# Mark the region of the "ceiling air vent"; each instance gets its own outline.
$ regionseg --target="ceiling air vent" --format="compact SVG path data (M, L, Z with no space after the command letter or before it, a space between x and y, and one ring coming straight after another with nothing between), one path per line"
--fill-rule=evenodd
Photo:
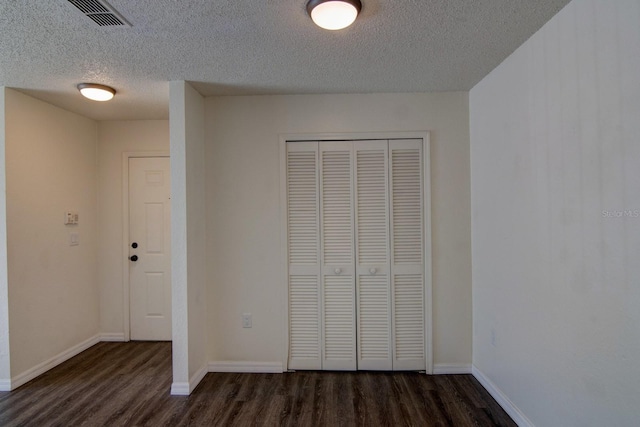
M130 26L130 24L107 3L105 1L91 0L67 0L87 16L100 26Z

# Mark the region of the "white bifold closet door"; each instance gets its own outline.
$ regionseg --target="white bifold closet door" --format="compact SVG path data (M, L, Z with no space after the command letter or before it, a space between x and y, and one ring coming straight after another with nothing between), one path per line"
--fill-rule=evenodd
M319 142L320 166L320 202L322 267L321 272L322 306L322 368L326 370L357 370L356 355L356 341L354 244L353 191L352 155L353 147L352 142Z
M424 333L424 274L422 140L384 140L380 141L311 142L287 144L287 216L288 224L290 343L289 368L296 369L355 370L422 370L426 368Z
M356 234L356 282L358 326L358 368L364 370L393 370L392 355L392 319L390 277L389 220L388 174L388 141L354 141L355 166Z
M424 199L422 153L422 140L397 140L389 142L390 180L389 196L390 200L390 230L392 315L393 321L393 370L426 370L425 340L424 257Z
M287 190L288 254L289 319L289 366L294 369L322 369L321 348L320 245L320 237L318 183L318 142L300 142L287 145L286 160L287 166L286 186Z

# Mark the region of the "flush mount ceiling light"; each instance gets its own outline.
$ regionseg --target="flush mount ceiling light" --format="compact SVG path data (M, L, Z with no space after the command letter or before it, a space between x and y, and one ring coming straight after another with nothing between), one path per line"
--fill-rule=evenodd
M315 24L322 28L329 30L339 30L347 27L354 22L362 7L360 0L310 0L307 4L307 10Z
M115 89L105 85L96 84L88 83L82 83L77 85L78 90L80 91L82 95L89 99L97 101L107 101L112 99L116 93Z

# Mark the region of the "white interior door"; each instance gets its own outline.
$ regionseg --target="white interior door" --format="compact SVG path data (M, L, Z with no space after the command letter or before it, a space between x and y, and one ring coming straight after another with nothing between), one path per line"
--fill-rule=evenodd
M322 369L321 348L320 272L319 204L318 195L318 142L301 142L287 145L286 164L287 220L288 270L289 317L289 369Z
M130 238L129 251L130 321L130 335L132 340L171 340L171 300L170 215L170 162L168 157L129 158L129 234Z
M323 326L322 331L322 346L323 352L322 369L327 370L353 370L357 369L356 346L355 290L354 283L355 274L354 255L353 183L352 164L352 142L319 142L320 166L320 205L322 270L321 268Z
M389 142L390 182L391 277L392 317L394 343L393 348L393 370L422 370L426 368L425 342L424 260L424 234L423 189L422 140L396 140Z
M392 370L392 330L390 281L389 225L388 178L388 140L354 142L355 159L356 251L357 264L356 273L357 310L358 316L358 370Z

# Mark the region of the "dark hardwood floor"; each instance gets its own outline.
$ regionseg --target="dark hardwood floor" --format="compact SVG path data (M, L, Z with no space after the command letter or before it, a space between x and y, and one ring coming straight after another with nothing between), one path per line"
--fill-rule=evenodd
M0 392L0 426L179 426L232 425L299 426L316 425L402 426L512 426L516 425L471 375L429 376L417 373L388 373L366 372L339 373L329 372L301 372L282 374L253 374L209 373L190 397L170 396L171 376L171 343L143 342L100 343L12 392Z

